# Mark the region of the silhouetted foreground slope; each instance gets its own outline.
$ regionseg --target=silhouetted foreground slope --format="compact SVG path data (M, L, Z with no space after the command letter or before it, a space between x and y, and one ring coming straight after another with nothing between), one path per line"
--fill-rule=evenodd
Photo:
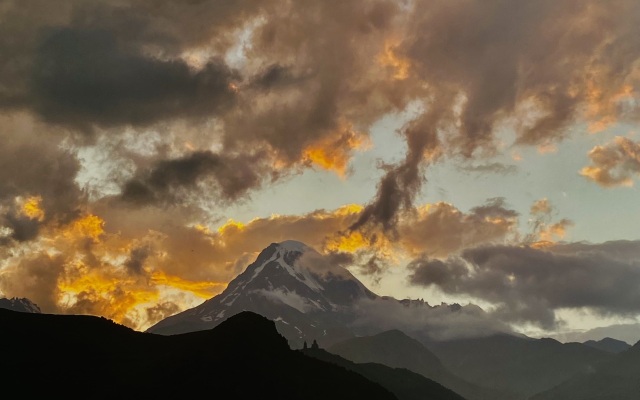
M299 351L308 356L340 366L348 370L356 372L370 380L377 382L395 395L400 400L464 400L464 398L456 393L438 383L412 371L402 368L394 368L378 363L355 363L339 356L328 352L322 349L304 349Z
M634 400L640 399L640 341L636 345L617 355L610 361L599 365L593 370L580 374L550 390L533 397L533 400Z
M137 332L106 319L97 317L22 313L0 309L0 341L3 345L1 371L3 391L17 393L22 398L43 394L68 398L104 398L118 395L130 398L134 396L167 398L171 397L204 396L245 399L261 398L294 399L396 399L387 390L356 373L306 356L289 348L286 339L277 333L273 322L255 313L243 312L231 317L212 330L168 336Z

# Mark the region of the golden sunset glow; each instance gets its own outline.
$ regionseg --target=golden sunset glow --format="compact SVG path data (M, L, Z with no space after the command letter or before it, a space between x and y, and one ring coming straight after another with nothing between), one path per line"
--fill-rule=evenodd
M397 43L394 41L386 41L383 52L378 57L378 62L384 67L390 68L393 72L393 78L397 80L403 80L408 78L411 65L409 60L401 57L396 54Z
M22 204L21 210L24 215L32 219L37 219L35 220L41 221L44 219L45 215L44 211L41 207L42 198L39 196L33 196L27 198Z
M98 242L100 235L104 234L104 221L98 216L90 214L83 217L73 222L70 227L64 234L70 237L88 237Z
M317 142L307 147L304 152L304 158L312 163L323 169L334 172L343 179L346 177L347 170L352 154L353 150L361 150L369 146L369 141L364 136L350 129L347 125L338 137L330 137Z
M234 232L240 231L246 226L243 223L230 219L223 225L218 228L217 231L220 235L224 235L233 233ZM207 233L206 230L205 233Z
M326 249L330 251L336 251L349 252L353 253L359 250L364 249L370 246L369 242L366 240L360 232L350 232L349 234L343 235L339 235L335 238L331 239L326 245Z
M184 291L190 292L203 299L208 299L221 292L227 286L227 282L213 282L207 281L197 282L185 280L177 276L171 276L161 271L157 271L152 274L151 281L157 285L167 286Z

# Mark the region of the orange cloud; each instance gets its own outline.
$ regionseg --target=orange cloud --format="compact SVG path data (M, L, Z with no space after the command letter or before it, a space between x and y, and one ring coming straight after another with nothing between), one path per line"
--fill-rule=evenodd
M411 65L410 60L397 54L396 50L397 46L397 41L391 40L386 40L383 51L378 56L378 61L381 66L388 68L392 71L392 75L395 80L404 80L408 78Z
M625 84L615 90L607 89L603 86L599 86L594 79L590 79L586 85L586 104L587 102L586 116L589 121L588 129L590 133L600 133L616 123L620 112L619 109L620 104L635 97L633 85Z
M99 238L104 232L104 220L95 215L89 214L75 221L71 224L70 228L65 231L64 234L69 237L87 237L92 239L97 242Z
M183 279L177 276L172 276L168 275L162 271L155 271L151 277L151 282L156 285L168 286L172 288L190 292L203 299L208 299L224 290L228 282L200 281L191 281Z
M42 198L39 196L32 196L22 201L21 207L21 211L23 214L31 219L34 219L39 221L43 221L45 216L45 212L41 207Z
M352 231L344 235L337 235L329 239L324 247L327 251L336 251L354 253L361 249L365 249L370 246L370 242L359 232L355 231Z
M323 169L334 172L340 177L345 178L352 152L355 150L366 148L370 143L364 135L353 130L351 126L344 123L342 127L338 132L337 136L330 136L322 139L308 146L304 151L304 159L313 164L318 166Z
M620 136L617 136L612 142L602 146L595 146L588 154L592 164L581 169L580 174L590 180L591 180L604 187L627 186L633 186L633 178L640 174L640 142L635 142L628 138Z
M515 232L517 221L517 213L506 208L501 199L495 199L482 206L474 208L468 213L464 213L449 203L441 202L433 204L426 204L417 208L413 216L402 219L400 223L400 245L412 256L425 253L432 257L447 257L467 247L505 241Z

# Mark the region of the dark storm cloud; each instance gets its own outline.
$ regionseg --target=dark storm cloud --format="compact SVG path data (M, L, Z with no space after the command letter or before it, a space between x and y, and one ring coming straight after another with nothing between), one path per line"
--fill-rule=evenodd
M209 179L213 179L213 185L219 189L218 196L224 200L231 200L245 194L247 190L257 187L261 182L261 169L267 169L263 162L261 155L240 155L236 157L223 156L207 151L192 153L180 158L159 161L151 170L142 172L135 178L126 183L123 189L122 196L123 200L138 204L147 204L151 203L170 204L182 201L192 191L198 190L198 184Z
M250 84L258 89L267 90L299 83L304 77L297 76L292 72L291 68L277 64L273 64L257 73Z
M108 126L128 124L144 125L174 117L188 117L211 116L231 107L234 101L234 92L230 84L237 76L220 60L211 60L201 69L194 71L183 61L175 60L166 61L142 55L128 49L109 31L73 29L55 29L43 34L44 38L38 50L32 75L32 90L34 106L38 113L48 121L82 127L89 124Z
M96 124L109 126L128 123L143 124L174 117L195 117L217 112L228 106L234 95L227 85L235 75L222 61L213 58L202 68L192 71L180 57L184 50L208 44L222 54L232 43L236 29L257 13L266 2L244 1L231 2L209 1L178 3L167 1L152 1L124 2L98 1L90 2L70 0L53 3L46 1L9 1L4 2L0 17L0 52L5 56L0 63L0 106L10 108L32 108L48 119L78 127Z
M145 262L149 257L151 253L151 249L149 245L141 245L130 250L129 257L125 262L124 265L130 273L139 275L144 273L144 266Z
M579 309L585 307L603 314L629 315L640 311L640 293L637 289L640 284L640 258L637 253L640 242L609 242L601 245L587 244L573 244L553 246L543 249L527 247L493 246L465 250L460 257L445 260L418 258L409 264L411 284L426 286L435 286L447 293L472 296L492 303L498 306L496 314L505 319L514 322L533 322L545 328L552 328L557 322L555 311L561 308ZM617 251L618 247L630 249L623 257Z
M401 212L412 208L415 198L421 189L423 184L426 180L424 173L427 161L437 160L440 155L440 144L437 131L439 122L437 118L442 110L435 104L432 109L421 117L405 126L402 131L405 136L408 148L404 161L397 165L385 165L386 172L379 183L375 199L370 204L366 206L357 222L350 227L351 230L356 230L373 225L380 225L387 234L395 234L395 229Z
M9 213L0 217L0 226L3 225L11 230L11 238L19 242L29 241L37 237L40 227L40 221L37 219L11 213ZM0 244L2 244L2 240L0 238Z

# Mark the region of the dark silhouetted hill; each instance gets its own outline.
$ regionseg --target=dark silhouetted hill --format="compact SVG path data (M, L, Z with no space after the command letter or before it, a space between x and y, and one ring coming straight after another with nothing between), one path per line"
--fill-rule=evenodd
M299 350L302 354L340 366L350 371L354 371L370 380L378 383L391 392L400 400L464 400L463 397L438 383L412 371L402 368L394 368L378 363L355 363L339 356L328 352L320 348L310 348L308 349Z
M185 398L205 396L243 399L264 398L293 399L395 399L391 393L357 373L306 356L289 348L286 339L276 331L274 322L252 312L243 312L227 319L211 330L168 336L137 332L101 317L21 313L2 309L0 313L0 341L3 345L1 371L3 392L17 393L22 398L30 398L41 395L57 398L106 398L112 396L174 398Z
M507 399L506 395L465 381L447 370L437 356L425 347L422 343L398 330L389 330L376 335L354 338L332 345L326 350L357 363L377 363L396 368L405 368L437 382L470 400L490 400Z

